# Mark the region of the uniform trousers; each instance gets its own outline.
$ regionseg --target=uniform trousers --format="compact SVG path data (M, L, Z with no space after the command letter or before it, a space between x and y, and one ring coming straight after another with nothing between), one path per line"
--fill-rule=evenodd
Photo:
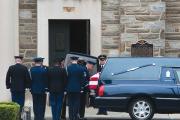
M51 110L52 112L53 120L60 120L62 107L63 101L63 99L64 93L50 93L50 100Z
M85 115L85 111L86 99L87 92L85 90L82 94L81 92L80 101L80 105L79 114L80 118L84 118Z
M20 112L22 112L22 108L24 107L25 97L25 92L16 92L12 91L11 93L12 101L20 105Z
M61 119L66 119L66 106L67 94L65 94L63 98L63 102L61 114Z
M33 94L35 93L32 94L33 100L33 104L34 116L34 120L44 120L45 113L46 101L46 94L45 93L41 94Z
M69 112L69 119L72 120L79 120L79 114L80 100L80 93L76 92L69 92L68 94L68 98Z

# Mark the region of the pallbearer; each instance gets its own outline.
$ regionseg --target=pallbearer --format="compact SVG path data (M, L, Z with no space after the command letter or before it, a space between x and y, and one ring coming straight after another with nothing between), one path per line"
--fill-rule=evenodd
M68 93L64 92L63 103L61 113L61 120L66 120L66 106L67 94ZM63 57L61 57L59 61L60 63L61 68L65 68L64 63L65 65L65 58Z
M23 57L21 56L17 56L13 57L15 58L15 65L10 66L7 73L6 78L6 88L9 89L10 89L11 93L12 101L17 103L19 104L21 109L20 108L21 112L23 107L24 106L25 96L25 89L30 87L30 82L31 82L29 74L27 67L26 67L23 65L22 64Z
M99 55L98 58L99 64L98 68L98 72L101 72L104 67L106 63L107 57L106 55ZM103 107L101 108L99 108L97 115L107 115L108 113L107 114L107 109Z
M83 92L82 90L80 100L80 105L79 114L80 120L86 120L85 115L85 109L86 101L86 97L89 91L88 87L87 89L88 86L87 86L89 82L90 76L89 72L90 72L94 69L94 65L97 63L90 61L85 62L85 60L83 63L83 60L79 60L79 62L82 66L84 70L85 74L85 79L83 85L82 83L83 90L82 88Z
M99 55L98 58L99 64L98 68L98 72L101 72L104 67L106 63L107 57L106 55Z
M62 107L64 94L64 90L66 85L67 80L67 76L66 71L65 69L61 67L61 60L59 59L55 59L54 62L54 66L49 68L48 71L48 86L50 94L50 103L52 112L53 120L60 120Z
M44 120L45 111L46 101L46 94L48 83L47 85L48 79L48 69L47 67L43 65L43 60L44 58L39 57L34 59L34 68L33 66L30 70L30 73L32 81L31 91L33 99L33 105L34 115L35 119L33 120Z
M83 68L79 65L77 63L78 57L71 57L72 63L71 65L67 67L68 78L67 85L68 100L69 108L69 119L72 120L79 120L79 115L78 117L79 112L80 102L80 93L82 89L82 84L83 84L85 79L84 78L84 72Z

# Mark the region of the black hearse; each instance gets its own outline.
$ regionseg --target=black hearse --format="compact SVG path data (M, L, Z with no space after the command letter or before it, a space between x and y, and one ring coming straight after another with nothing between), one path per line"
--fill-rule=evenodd
M102 84L98 86L98 90L99 95L96 96L95 101L95 107L105 107L111 111L124 112L128 112L133 120L149 120L153 118L154 113L180 113L180 59L178 58L109 58L101 74L98 82Z
M91 92L94 92L90 98L93 104L93 107L106 107L109 111L124 112L128 112L133 120L152 120L154 113L180 113L180 58L167 58L159 57L149 58L151 57L145 58L131 58L113 57L109 58L104 68L101 73L98 73L93 76L92 77L89 83ZM96 57L91 57L85 56L86 59L90 59L94 61L98 61ZM73 53L68 56L73 55ZM97 71L95 69L94 73Z

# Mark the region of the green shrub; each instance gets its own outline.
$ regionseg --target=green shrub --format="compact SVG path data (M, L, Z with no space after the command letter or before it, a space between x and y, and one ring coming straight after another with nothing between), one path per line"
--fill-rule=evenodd
M0 102L0 120L19 120L19 115L20 107L17 103L9 102Z

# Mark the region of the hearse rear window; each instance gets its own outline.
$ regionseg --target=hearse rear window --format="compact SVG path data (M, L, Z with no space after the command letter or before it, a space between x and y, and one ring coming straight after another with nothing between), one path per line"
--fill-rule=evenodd
M176 71L176 76L179 82L180 82L180 69L174 71Z
M110 58L112 59L109 59L101 75L101 80L158 80L160 79L161 67L154 62L150 59L134 58L129 59L127 58L122 58L124 60L121 60L121 58Z
M97 60L97 58L92 56L84 55L86 54L74 53L70 53L66 55L65 63L65 67L70 65L71 63L71 57L74 56L84 59L86 61L91 61L97 63L98 63ZM90 70L90 74L91 76L97 73L97 64L93 67L95 68L91 71Z

